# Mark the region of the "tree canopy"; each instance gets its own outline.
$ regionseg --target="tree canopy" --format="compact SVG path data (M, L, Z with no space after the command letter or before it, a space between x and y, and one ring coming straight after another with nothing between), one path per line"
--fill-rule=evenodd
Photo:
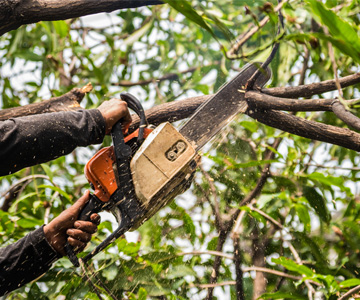
M249 61L265 61L276 42L280 46L270 65L273 76L264 89L246 92L248 110L233 121L203 149L202 160L190 190L178 197L135 231L127 234L94 258L86 270L74 268L67 258L61 258L43 277L9 294L12 299L259 299L351 299L360 291L359 262L360 227L359 168L360 130L358 106L360 75L359 0L265 1L261 0L175 1L87 1L75 0L55 5L52 1L39 8L39 1L9 1L0 4L0 56L0 120L24 114L21 106L32 104L35 113L84 107L95 108L103 101L127 91L141 99L151 122L155 124L168 120L179 126L204 101L235 75ZM34 166L1 178L0 242L4 246L14 242L60 213L90 187L83 173L84 165L100 148L111 144L107 136L102 144L77 149L71 154L41 165ZM104 214L99 229L85 253L101 242L116 225L108 214ZM43 99L50 99L53 108L41 104ZM284 27L279 26L279 11L284 17ZM92 16L83 16L100 12L109 12Z

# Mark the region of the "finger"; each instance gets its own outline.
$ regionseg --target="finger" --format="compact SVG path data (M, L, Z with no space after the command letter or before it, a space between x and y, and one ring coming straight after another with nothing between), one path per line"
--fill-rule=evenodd
M76 217L77 216L85 206L88 201L89 201L90 196L90 191L88 190L86 190L84 194L68 209L70 209L72 213L77 213Z
M127 107L127 105L124 111L123 121L123 125L124 127L128 127L132 121L132 118L130 112Z
M99 216L97 213L95 213L91 215L90 218L91 222L97 225L98 226L100 224L101 220L100 214Z
M88 221L79 221L79 220L74 223L74 227L79 230L83 231L87 233L92 234L96 232L97 232L97 225L92 222Z
M78 229L68 229L67 232L68 236L74 239L78 240L82 242L87 243L91 240L91 234L88 233Z
M71 237L68 237L68 242L73 248L76 253L83 251L85 248L87 243L85 243Z

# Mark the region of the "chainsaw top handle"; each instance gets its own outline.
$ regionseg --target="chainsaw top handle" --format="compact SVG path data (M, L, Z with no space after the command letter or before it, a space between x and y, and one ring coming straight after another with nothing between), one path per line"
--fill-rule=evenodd
M144 138L144 129L148 126L148 122L146 118L144 110L140 102L136 97L129 93L123 93L120 94L121 99L127 103L128 107L134 111L139 117L140 121L139 126L139 131L137 139L137 143L140 144L143 142Z

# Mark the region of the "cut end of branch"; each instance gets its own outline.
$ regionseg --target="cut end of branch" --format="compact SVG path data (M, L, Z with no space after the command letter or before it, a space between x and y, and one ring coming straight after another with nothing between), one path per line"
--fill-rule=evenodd
M90 81L89 83L88 83L83 87L82 87L80 91L85 94L90 92L91 90L92 92L93 87Z

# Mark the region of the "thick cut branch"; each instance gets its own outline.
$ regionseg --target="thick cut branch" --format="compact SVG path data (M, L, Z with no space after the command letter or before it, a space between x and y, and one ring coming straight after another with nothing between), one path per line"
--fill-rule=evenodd
M0 36L9 31L16 29L22 25L34 23L41 21L63 20L93 14L104 12L109 12L120 9L129 8L134 8L149 5L162 4L163 2L156 0L65 0L61 1L43 0L9 0L5 1L0 1Z
M289 114L270 110L266 110L248 109L246 114L262 123L284 131L304 137L334 144L360 152L360 134L344 128L340 128L313 121L309 121ZM72 91L57 98L54 98L44 102L0 111L0 121L11 117L15 117L46 112L70 110L80 108L78 103L83 97L85 93L82 89L73 89ZM165 121L173 122L190 117L201 104L213 95L204 95L162 104L154 107L146 111L147 118L151 124L157 125ZM130 129L131 133L138 125L138 118L133 115L133 122ZM326 101L322 104L324 109L328 104ZM257 92L248 92L249 94L253 95ZM266 97L265 95L260 95ZM33 109L38 108L38 110Z
M0 110L0 122L8 119L13 118L30 115L61 111L69 111L74 110L81 109L79 104L84 97L86 93L90 91L92 87L90 83L82 88L75 88L63 95L59 97L55 97L41 102L17 107Z
M296 98L301 97L309 97L315 95L320 94L337 89L335 80L327 80L318 83L314 83L305 85L285 87L266 88L261 90L263 93L268 94L273 96L282 97ZM343 88L360 83L360 72L355 74L351 75L338 79L342 89Z

